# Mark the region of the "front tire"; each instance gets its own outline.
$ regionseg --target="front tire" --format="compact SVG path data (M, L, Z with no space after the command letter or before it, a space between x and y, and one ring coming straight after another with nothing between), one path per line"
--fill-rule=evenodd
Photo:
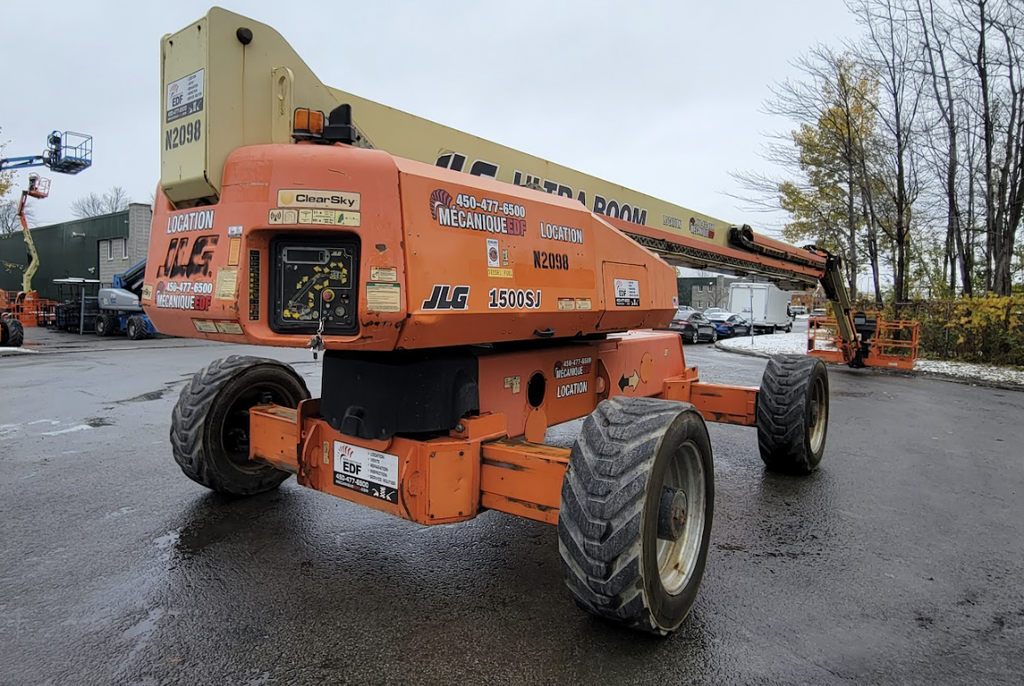
M565 582L578 604L591 613L638 630L664 635L677 629L693 607L706 565L714 505L714 477L711 444L703 418L690 404L647 398L618 397L603 402L587 417L571 453L562 489L558 526L559 550Z
M713 343L717 342L717 341L719 337L717 329L712 330L711 341Z
M0 347L22 347L24 340L24 328L22 324L18 319L10 318L0 321Z
M114 326L112 317L108 314L101 314L96 316L95 325L95 332L97 336L108 336L113 334Z
M826 367L820 359L805 355L779 355L770 359L764 372L757 401L756 412L759 452L768 470L806 475L818 467L823 456L826 439L829 410L829 383Z
M699 331L695 330L692 336L691 343L695 344L699 343Z
M173 457L185 474L194 481L217 492L240 496L257 494L277 487L291 474L270 466L249 460L249 409L268 400L275 404L292 408L311 396L303 380L291 367L277 361L247 356L232 356L225 359L215 361L195 374L183 390L173 411L170 435Z

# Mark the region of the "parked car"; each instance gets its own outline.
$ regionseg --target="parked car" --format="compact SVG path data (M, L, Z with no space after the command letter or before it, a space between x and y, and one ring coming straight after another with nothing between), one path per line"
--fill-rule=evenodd
M718 336L717 327L699 312L681 309L676 314L669 326L668 330L674 331L680 334L684 342L697 343L703 341L717 342Z
M719 338L723 338L738 335L749 335L751 332L751 324L747 319L737 314L729 312L722 312L713 314L707 318L716 326Z
M824 308L815 308L811 313L811 317L824 317L828 316L827 310Z
M703 311L704 317L710 317L716 314L728 312L725 308L713 307L712 308L708 308Z
M790 305L790 312L791 316L796 317L802 317L808 315L808 309L806 306L794 305Z

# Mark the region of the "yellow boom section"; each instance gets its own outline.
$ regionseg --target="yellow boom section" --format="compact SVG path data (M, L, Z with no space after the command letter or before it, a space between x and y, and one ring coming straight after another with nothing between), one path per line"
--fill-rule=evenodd
M329 113L340 104L350 104L353 123L362 139L356 144L385 150L394 155L525 186L533 186L579 200L594 212L726 247L729 225L723 221L471 135L324 85L277 31L252 19L215 7L204 18L162 40L162 143L161 184L167 197L180 208L209 201L219 196L223 166L229 153L242 146L269 143L290 143L293 112L299 106Z

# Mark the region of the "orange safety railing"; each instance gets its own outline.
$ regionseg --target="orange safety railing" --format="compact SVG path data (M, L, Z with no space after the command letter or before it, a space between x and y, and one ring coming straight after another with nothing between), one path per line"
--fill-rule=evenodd
M18 319L25 327L45 326L52 323L55 303L47 299L39 297L36 291L27 292L9 291L0 290L0 312L7 317Z
M885 321L878 312L865 313L874 317L876 329L868 344L869 353L863 361L866 366L911 370L918 356L920 323L916 321L905 320ZM828 362L844 363L843 342L839 336L837 323L834 317L813 317L809 320L808 333L808 354L818 357Z
M807 348L808 354L818 357L829 363L843 364L845 360L841 347L842 342L838 334L837 324L834 317L811 317L808 321L808 339Z

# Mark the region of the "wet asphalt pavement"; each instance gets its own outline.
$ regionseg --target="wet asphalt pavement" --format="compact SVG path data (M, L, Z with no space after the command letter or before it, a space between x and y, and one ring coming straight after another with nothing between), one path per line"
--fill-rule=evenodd
M611 627L577 609L562 586L554 528L492 511L467 524L423 528L287 483L277 492L234 501L211 494L184 477L172 460L167 437L171 408L190 373L213 359L244 351L294 362L316 394L320 370L307 353L170 340L101 343L76 349L0 357L0 685L72 684L441 684L455 682L491 684L1021 684L1024 674L1024 394L920 378L831 368L832 412L826 457L819 472L808 478L787 478L764 473L752 429L710 425L716 463L716 512L708 570L694 611L675 637L659 639ZM701 346L685 348L705 380L757 385L765 362ZM570 444L575 424L552 429L548 442Z

